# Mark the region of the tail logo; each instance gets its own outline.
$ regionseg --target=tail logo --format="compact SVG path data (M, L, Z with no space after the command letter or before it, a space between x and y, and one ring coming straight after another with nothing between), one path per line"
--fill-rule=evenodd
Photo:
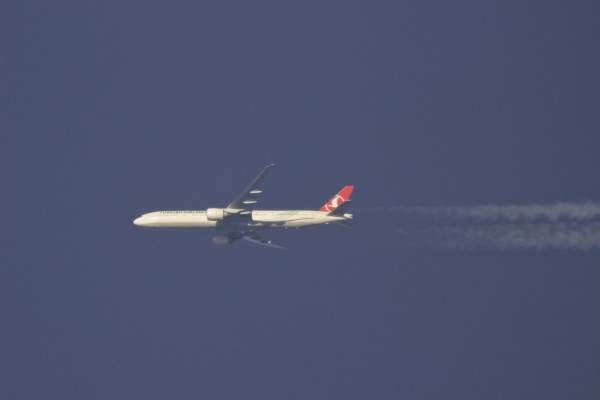
M328 212L332 211L337 208L340 204L344 202L345 200L342 196L338 195L337 195L333 198L332 198L330 202L324 206L327 212L328 210Z

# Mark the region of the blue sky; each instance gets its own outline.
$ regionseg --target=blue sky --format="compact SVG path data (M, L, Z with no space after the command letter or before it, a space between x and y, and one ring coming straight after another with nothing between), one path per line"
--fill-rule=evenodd
M441 246L431 243L415 246L398 232L406 221L384 212L359 212L356 231L327 227L264 235L294 249L283 253L245 243L214 248L207 231L149 231L135 227L131 220L145 212L162 209L199 209L227 205L266 164L276 163L265 183L261 207L317 209L341 187L353 183L356 208L465 206L598 201L600 70L598 7L594 2L323 2L67 2L6 2L1 9L0 174L1 192L0 315L0 397L80 399L217 398L598 398L600 388L599 251L594 245L590 250Z

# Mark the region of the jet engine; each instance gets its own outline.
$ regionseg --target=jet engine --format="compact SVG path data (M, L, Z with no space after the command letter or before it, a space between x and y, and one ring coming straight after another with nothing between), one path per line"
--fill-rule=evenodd
M227 216L228 213L223 209L219 208L208 208L206 211L207 219L210 221L218 221L223 220L225 216Z
M227 245L233 242L235 240L233 239L227 235L221 234L217 234L212 236L212 240L213 244L218 245Z

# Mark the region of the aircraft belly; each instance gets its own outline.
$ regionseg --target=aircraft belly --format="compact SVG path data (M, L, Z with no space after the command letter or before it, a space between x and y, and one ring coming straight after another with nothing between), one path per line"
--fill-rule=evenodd
M317 225L321 223L322 222L311 220L294 220L292 221L287 221L285 225L285 227L303 227Z
M313 219L307 218L299 218L297 219L290 219L286 220L282 219L254 219L249 225L255 226L259 226L263 228L279 228L300 227L313 225L321 223Z
M211 228L216 226L216 222L206 220L206 218L189 217L165 216L154 216L148 221L147 226L151 227L166 228Z

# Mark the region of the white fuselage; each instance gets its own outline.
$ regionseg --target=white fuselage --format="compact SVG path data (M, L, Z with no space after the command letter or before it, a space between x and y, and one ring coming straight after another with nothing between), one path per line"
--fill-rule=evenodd
M193 211L158 211L145 214L134 220L135 225L146 227L161 228L210 228L227 231L242 231L272 228L298 228L346 220L353 217L349 214L341 215L331 215L327 212L307 210L254 210L250 214L229 216L222 220L208 220L206 211L202 210ZM240 210L230 210L235 212Z

